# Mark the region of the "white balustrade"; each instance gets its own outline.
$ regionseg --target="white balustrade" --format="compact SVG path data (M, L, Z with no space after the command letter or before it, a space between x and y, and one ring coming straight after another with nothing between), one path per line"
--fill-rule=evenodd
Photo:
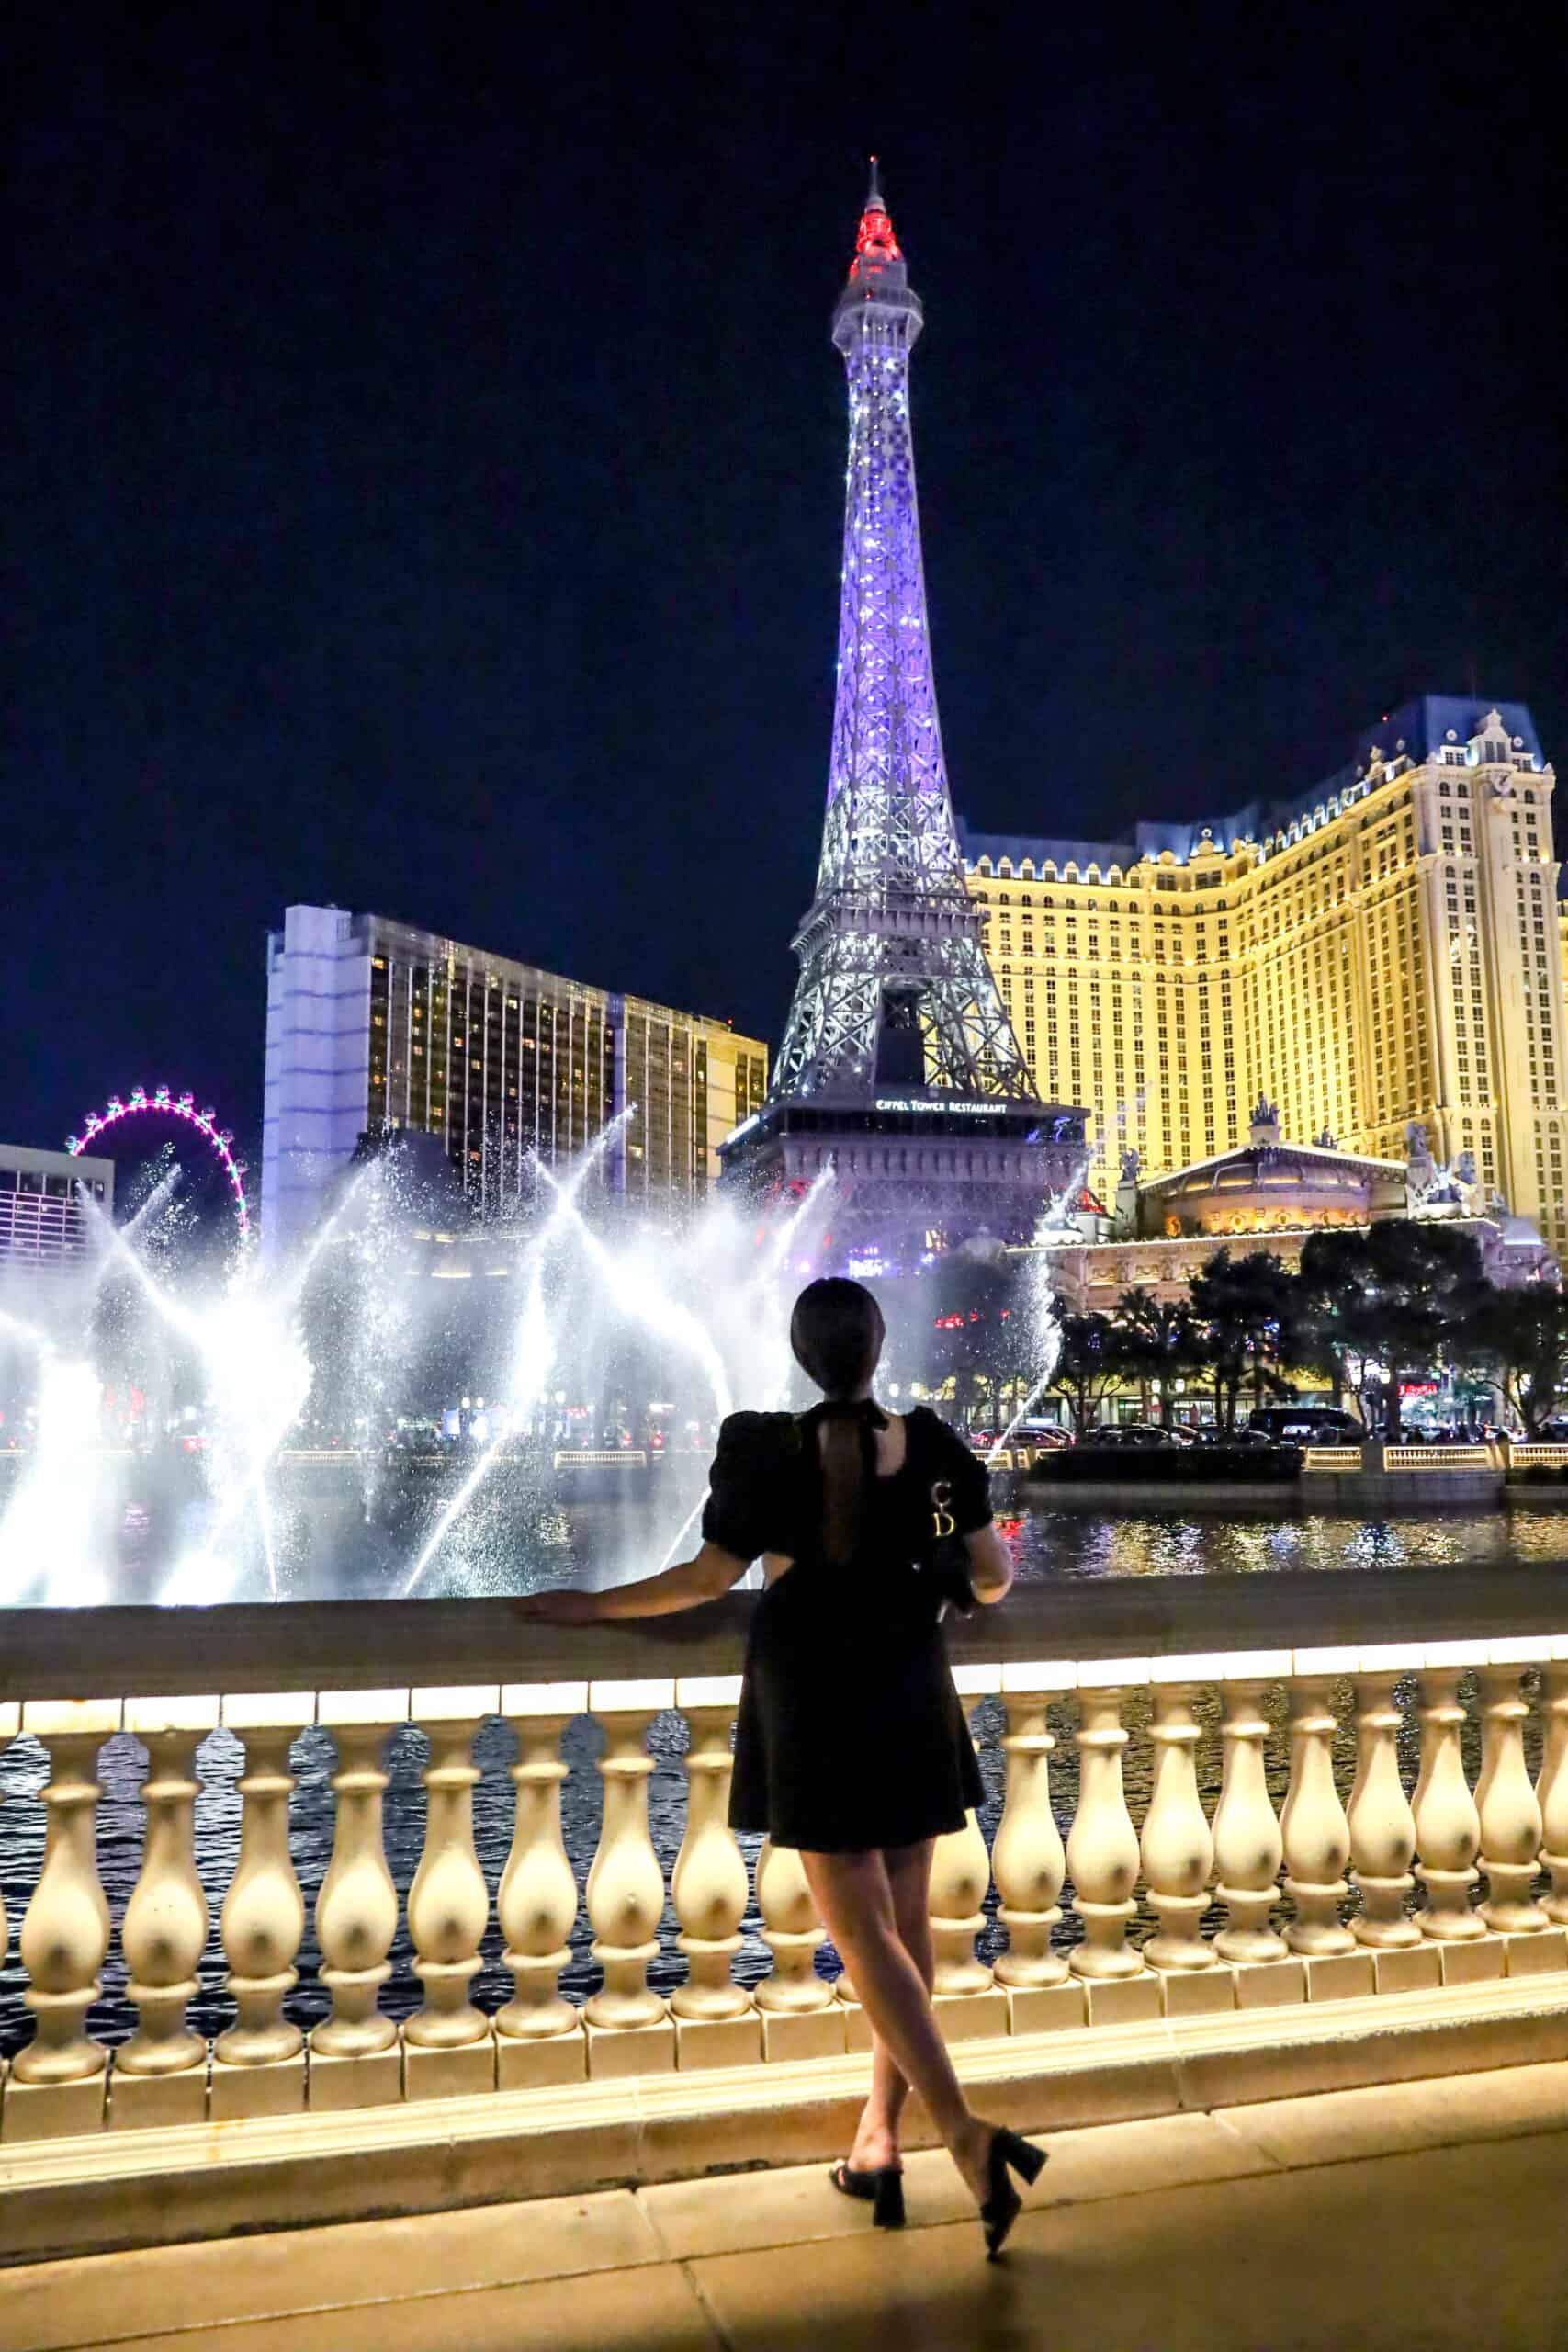
M219 1723L220 1701L214 1699L130 1700L125 1707L125 1724L146 1747L150 1766L142 1794L147 1815L142 1867L122 1921L121 1942L130 1973L126 1990L139 2015L138 2030L116 2056L116 2104L137 2094L120 2089L122 2077L162 2076L206 2069L207 2045L186 2023L186 2009L197 1988L196 1971L208 1938L209 1908L195 1860L195 1802L200 1792L194 1766L198 1740ZM205 2103L197 2100L193 2109L198 2120Z
M648 1965L658 1954L657 1932L664 1904L664 1879L649 1830L647 1783L654 1769L645 1743L656 1713L674 1704L673 1682L627 1682L593 1685L592 1704L605 1733L605 1751L598 1768L604 1786L601 1837L586 1885L586 1905L595 1938L592 1953L604 1971L604 1985L584 2005L589 2024L610 2031L657 2025L666 2018L665 2002L647 1985Z
M110 1915L96 1860L96 1812L102 1790L93 1772L98 1749L120 1724L121 1707L114 1702L41 1702L25 1706L22 1727L41 1740L49 1757L50 1778L42 1792L47 1826L43 1865L23 1922L18 1949L29 1982L23 1997L38 2021L36 2038L16 2054L11 2070L15 2084L62 2086L103 2075L107 2051L85 2032L85 2014L100 1992L100 1973L109 1944Z
M1291 1671L1291 1655L1237 1657L1226 1670L1224 1693L1222 1792L1213 1824L1216 1895L1227 1907L1229 1918L1215 1939L1216 1955L1234 1963L1257 1964L1284 1958L1287 1947L1269 1924L1283 1856L1282 1838L1268 1787L1264 1748L1271 1726L1260 1705L1268 1680Z
M426 1732L430 1745L429 1762L422 1776L427 1793L427 1819L423 1852L408 1897L409 1929L426 2000L403 2026L405 2045L412 2050L452 2052L486 2040L490 2021L468 1997L472 1978L480 1971L479 1947L489 1917L489 1892L474 1844L473 1788L481 1776L471 1753L481 1720L499 1707L499 1690L492 1688L415 1690L411 1695L411 1715Z
M991 1860L974 1810L967 1812L964 1826L937 1839L933 1850L928 1905L935 1956L933 1992L943 1998L985 1993L992 1988L992 1970L976 1954L976 1940L985 1927L983 1905L991 1879ZM964 1706L999 1689L1000 1671L959 1668L953 1676Z
M1002 1984L1022 1991L1059 1984L1068 1974L1066 1959L1052 1949L1052 1932L1062 1917L1059 1900L1066 1874L1066 1853L1050 1797L1049 1759L1056 1743L1046 1720L1049 1702L1074 1686L1075 1671L1071 1665L1003 1668L1003 1699L1006 1724L1002 1744L1008 1759L1004 1804L990 1860L999 1896L998 1917L1009 1935L1008 1946L996 1963L995 1975Z
M517 1736L519 1754L511 1772L516 1792L513 1837L498 1894L498 1917L505 1942L503 1960L514 1981L513 1997L495 2016L496 2031L502 2036L530 2041L575 2030L580 2012L559 1991L559 1977L570 1958L569 1939L580 1905L576 1877L565 1850L561 1828L560 1791L569 1771L558 1752L567 1722L588 1708L588 1685L582 1684L510 1686L502 1693L502 1713Z
M1404 1908L1415 1884L1411 1867L1416 1849L1416 1820L1401 1778L1397 1741L1403 1720L1393 1697L1401 1666L1380 1663L1381 1653L1363 1653L1355 1686L1358 1738L1356 1776L1348 1810L1351 1865L1362 1906L1350 1924L1355 1941L1375 1949L1404 1949L1420 1944L1420 1931Z
M798 1852L764 1838L755 1866L756 1897L762 1922L761 1935L773 1956L773 1969L756 1988L755 2000L760 2010L782 2016L816 2014L833 2005L834 1988L815 1973L815 1956L828 1939L816 1910Z
M4 1751L15 1736L19 1724L19 1710L15 1703L0 1702L0 1754ZM0 1968L4 1967L8 1949L8 1923L6 1912L3 1883L0 1883ZM0 1788L0 1804L4 1804L4 1790Z
M1481 1830L1481 1865L1488 1879L1488 1897L1480 1906L1482 1917L1495 1931L1514 1934L1538 1932L1551 1925L1547 1914L1532 1894L1543 1840L1543 1812L1526 1769L1522 1730L1529 1710L1520 1692L1521 1667L1528 1659L1531 1645L1495 1645L1490 1662L1479 1675L1483 1725L1483 1767L1475 1795Z
M815 1966L825 1939L797 1853L763 1842L755 1889L773 1969L752 1991L735 1981L749 1887L728 1814L736 1678L647 1680L27 1703L19 1724L48 1750L44 1861L21 1921L20 1952L37 2032L0 2072L0 2140L446 2096L668 2068L808 2059L863 2048L867 2030L843 1978L839 1999ZM931 1903L942 2017L952 2034L1019 2032L1203 2013L1302 1996L1373 2000L1404 1990L1568 1973L1568 1634L1529 1638L959 1668L963 1699L1000 1690L1007 1788L990 1854L978 1817L936 1845ZM146 1832L121 1936L137 2028L106 2077L106 2050L85 2029L111 1937L96 1839L97 1749L122 1726L147 1747ZM209 1930L194 1848L197 1744L219 1718L242 1743L239 1854L220 1917L234 2019L209 2048L187 2017ZM291 1741L313 1721L334 1740L333 1851L314 1915L332 2014L304 2042L294 2000L305 1910L295 1862ZM407 1895L412 1964L424 1996L401 2033L381 2004L400 1905L382 1833L388 1739L412 1720L428 1738L425 1836ZM513 1994L492 2015L473 1998L491 1891L475 1838L476 1734L497 1712L515 1735L514 1816L495 1901ZM604 1730L602 1830L583 1893L602 1982L581 2000L563 1991L581 1888L562 1835L563 1734L587 1712ZM649 1824L649 1728L672 1705L689 1724L684 1831L671 1879L675 1930ZM1078 1787L1065 1848L1052 1796L1050 1707L1076 1705ZM1417 1693L1421 1770L1407 1796L1400 1764L1405 1679ZM1202 1727L1218 1692L1224 1764L1211 1826ZM992 1972L976 1951L991 1873L1007 1944ZM1335 1753L1342 1676L1355 1695L1355 1778ZM1291 1747L1280 1809L1269 1788L1281 1691ZM1129 1807L1124 1760L1134 1742L1150 1790L1140 1822ZM1543 1755L1533 1786L1526 1768L1538 1670ZM1158 1923L1146 1939L1130 1933L1141 1888ZM1291 1914L1282 1937L1272 1923L1282 1863ZM1079 1939L1064 1931L1061 1894L1070 1874ZM668 2004L649 1979L685 1965ZM1213 1942L1201 1931L1211 1895L1225 1915ZM1460 1693L1478 1676L1478 1723L1470 1724ZM1478 1730L1481 1765L1473 1790L1465 1759ZM0 1746L19 1727L0 1703Z
M1143 1968L1139 1954L1128 1947L1125 1934L1137 1907L1133 1892L1139 1873L1139 1842L1124 1794L1122 1753L1130 1738L1122 1723L1124 1678L1137 1682L1146 1679L1146 1662L1139 1661L1129 1673L1121 1661L1107 1667L1080 1666L1077 1687L1080 1723L1075 1737L1080 1758L1080 1800L1066 1846L1066 1860L1074 1888L1073 1907L1083 1926L1083 1939L1070 1953L1071 1973L1090 1980L1134 1975Z
M1144 1957L1157 1971L1176 1973L1207 1970L1216 1965L1217 1954L1199 1932L1215 1854L1213 1838L1199 1795L1195 1753L1201 1733L1194 1711L1196 1693L1188 1660L1155 1661L1152 1736L1156 1753L1152 1791L1141 1840L1141 1860L1151 1904L1158 1917L1158 1932L1145 1945Z
M1568 1928L1568 1658L1554 1659L1542 1672L1542 1701L1547 1719L1546 1739L1537 1793L1542 1814L1543 1834L1542 1860L1551 1876L1551 1891L1543 1900L1542 1907L1553 1923Z
M1465 1644L1428 1648L1420 1679L1421 1763L1413 1805L1418 1854L1416 1873L1427 1890L1427 1906L1416 1918L1421 1933L1441 1943L1472 1940L1486 1934L1486 1923L1471 1906L1471 1892L1480 1876L1473 1864L1480 1849L1480 1816L1464 1771L1461 1741L1466 1713L1458 1697L1461 1672L1475 1655Z
M238 1784L242 1804L241 1848L235 1874L221 1909L220 1930L229 1969L226 1984L236 2003L237 2021L216 2040L213 2054L228 2066L256 2067L291 2061L302 2049L303 2032L284 2015L284 2000L299 1980L295 1962L304 1928L305 1905L290 1849L288 1806L296 1783L288 1767L292 1741L312 1718L313 1707L296 1693L226 1701L222 1719L244 1742L245 1764Z
M407 1692L322 1693L317 1720L333 1732L338 1762L331 1783L337 1804L333 1854L315 1905L315 1928L322 1956L321 1977L333 1994L333 2013L310 2036L311 2057L368 2061L393 2051L398 2039L395 2022L377 2007L380 1989L391 1974L389 1952L398 1927L398 1894L383 1849L383 1798L389 1779L382 1764L386 1744L395 1725L407 1718Z
M1285 1872L1284 1890L1296 1910L1284 1936L1289 1950L1313 1958L1353 1951L1356 1939L1340 1920L1339 1907L1349 1890L1343 1874L1351 1849L1348 1817L1335 1785L1332 1744L1337 1723L1329 1704L1329 1685L1320 1658L1317 1672L1295 1676L1291 1684L1291 1767L1287 1797L1280 1823Z
M691 1730L686 1763L688 1793L685 1834L671 1874L671 1895L681 1929L676 1947L688 1958L688 1980L675 1990L670 2006L676 2016L695 2021L717 2021L745 2017L751 2006L748 1994L733 1981L733 1962L742 1944L739 1928L750 1895L746 1866L727 1815L733 1765L731 1736L740 1692L739 1678L684 1680L677 1685L677 1700Z

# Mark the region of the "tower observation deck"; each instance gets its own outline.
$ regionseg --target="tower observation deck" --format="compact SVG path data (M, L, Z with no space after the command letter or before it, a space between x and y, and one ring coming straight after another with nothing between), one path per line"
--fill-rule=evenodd
M795 1195L831 1165L843 1205L834 1220L849 1249L893 1266L982 1233L1006 1242L1030 1239L1049 1197L1082 1181L1084 1111L1040 1102L983 948L980 912L967 892L948 786L932 673L909 413L909 357L924 318L879 187L875 161L848 277L833 313L832 338L846 361L850 423L836 693L825 824L815 896L793 942L800 972L765 1106L721 1147L727 1179L767 1194Z

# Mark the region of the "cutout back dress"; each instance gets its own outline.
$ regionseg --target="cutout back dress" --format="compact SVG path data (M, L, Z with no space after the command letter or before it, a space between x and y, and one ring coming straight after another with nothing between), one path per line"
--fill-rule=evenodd
M748 1563L769 1552L790 1555L793 1565L764 1589L753 1615L744 1669L729 1815L733 1828L766 1832L779 1845L832 1853L912 1844L958 1829L985 1794L970 1733L954 1687L938 1618L944 1600L973 1603L964 1574L942 1556L943 1548L991 1521L986 1468L937 1414L919 1407L906 1415L906 1458L897 1472L876 1475L875 1431L888 1418L870 1400L859 1405L825 1404L804 1415L734 1413L722 1423L703 1522L703 1535ZM818 1426L827 1417L853 1419L861 1434L863 1475L857 1532L849 1557L836 1562L827 1555Z

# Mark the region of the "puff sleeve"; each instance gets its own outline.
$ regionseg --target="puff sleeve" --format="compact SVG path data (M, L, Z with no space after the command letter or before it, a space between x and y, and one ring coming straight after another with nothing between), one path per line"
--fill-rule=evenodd
M750 1564L769 1548L768 1534L776 1475L775 1451L768 1416L743 1412L729 1415L720 1426L716 1456L710 1469L709 1493L702 1517L702 1537Z

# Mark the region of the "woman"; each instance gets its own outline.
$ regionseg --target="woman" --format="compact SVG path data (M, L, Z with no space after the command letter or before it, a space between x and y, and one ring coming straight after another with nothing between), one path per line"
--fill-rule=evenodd
M793 1310L791 1346L825 1400L807 1415L735 1413L722 1424L697 1556L647 1580L604 1593L554 1592L518 1603L525 1617L570 1623L663 1613L716 1599L761 1555L767 1583L753 1617L739 1718L729 1822L798 1849L814 1898L874 2030L873 2086L848 2159L830 2174L841 2192L872 2201L877 2225L897 2228L904 2221L898 2125L911 2083L979 2204L989 2256L998 2255L1021 2207L1008 2168L1032 2182L1045 2153L970 2112L929 1997L935 1966L927 1898L933 1845L982 1801L982 1784L938 1625L943 1600L997 1602L1011 1584L1012 1560L991 1522L984 1467L933 1412L886 1415L871 1396L886 1330L875 1299L857 1283L829 1278L808 1285ZM968 1572L940 1567L931 1556L942 1538L962 1539Z

